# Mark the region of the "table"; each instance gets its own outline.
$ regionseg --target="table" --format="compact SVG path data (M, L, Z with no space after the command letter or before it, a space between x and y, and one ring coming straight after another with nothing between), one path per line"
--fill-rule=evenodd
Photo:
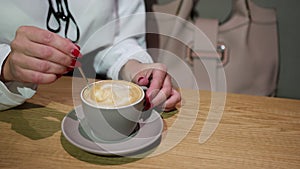
M164 131L161 142L157 147L139 158L125 157L111 157L95 155L84 151L70 144L63 135L61 131L61 122L65 115L73 109L72 88L72 77L63 77L51 85L40 85L36 95L21 106L5 111L0 112L0 168L48 169L101 168L149 168L153 169L180 168L300 168L300 100L233 94L227 94L223 113L220 121L216 118L207 119L213 93L206 91L200 91L200 100L196 96L197 91L182 89L183 101L183 108L176 112L163 113ZM217 124L217 128L205 143L199 143L199 137L205 123L210 124ZM161 149L164 145L167 149Z

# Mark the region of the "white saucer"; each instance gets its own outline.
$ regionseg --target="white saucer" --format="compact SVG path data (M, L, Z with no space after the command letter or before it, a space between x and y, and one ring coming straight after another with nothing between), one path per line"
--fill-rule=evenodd
M75 110L73 110L67 114L62 121L62 132L65 137L70 143L79 148L86 151L94 154L103 155L112 155L123 156L138 153L142 153L148 151L153 148L153 144L155 146L160 143L162 131L163 131L163 123L162 119L159 114L154 110L152 111L144 121L139 122L139 128L137 132L129 138L123 141L108 143L91 141L94 139L89 138L82 128L76 114ZM82 111L81 106L76 108L76 111Z

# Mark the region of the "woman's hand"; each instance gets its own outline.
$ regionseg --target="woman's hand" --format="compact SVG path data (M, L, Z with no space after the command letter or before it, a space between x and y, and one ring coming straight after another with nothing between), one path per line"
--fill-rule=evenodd
M163 64L158 63L148 64L144 64L133 60L129 60L124 66L121 71L121 77L125 80L132 81L137 84L143 86L148 86L148 89L146 93L146 108L151 108L159 106L165 111L170 111L176 108L176 106L181 100L181 96L179 92L173 88L170 75L167 74L167 67Z
M63 74L74 69L74 67L80 62L76 62L76 57L81 57L80 50L78 46L74 44L69 40L49 31L41 29L36 27L28 26L22 26L17 30L15 38L11 44L11 51L4 64L2 74L4 81L17 81L29 83L43 84L52 83Z

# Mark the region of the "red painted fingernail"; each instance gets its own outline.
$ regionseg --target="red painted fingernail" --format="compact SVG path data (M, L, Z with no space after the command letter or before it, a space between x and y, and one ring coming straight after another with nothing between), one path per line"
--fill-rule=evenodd
M150 109L151 108L151 104L150 104L146 102L145 106L144 107L144 111L146 111Z
M150 100L148 96L146 96L145 99L145 104L144 102L145 106L144 104L144 110L146 111L150 109L151 108L151 104Z
M73 49L71 53L73 56L77 58L81 58L82 56L82 55L78 49Z
M72 59L72 61L70 65L72 67L74 67L77 61L78 60Z
M74 68L68 67L67 67L66 71L69 72L74 70Z
M62 77L62 74L58 74L56 75L58 80L60 78Z

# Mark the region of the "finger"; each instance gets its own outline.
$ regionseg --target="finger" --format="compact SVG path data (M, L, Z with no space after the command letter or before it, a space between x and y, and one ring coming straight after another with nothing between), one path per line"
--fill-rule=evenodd
M25 69L35 71L42 73L55 74L63 74L67 72L68 71L68 67L63 66L49 61L36 58L20 54L18 57L15 57L11 58L13 64L14 64L16 68L17 66L21 68L21 69Z
M71 66L74 61L74 58L52 47L41 44L33 43L28 43L24 52L26 55L38 58L40 59L47 60L52 62L66 67Z
M54 82L60 76L54 75L56 74L51 74L43 73L27 69L23 69L17 68L15 73L14 74L15 78L19 79L22 82L27 83L44 84L49 84Z
M156 97L156 96L162 87L164 82L164 80L166 76L166 72L162 70L158 69L154 69L152 72L152 77L149 88L148 89L146 93L146 94L151 100Z
M69 40L58 35L52 32L35 27L29 26L21 26L17 31L17 37L20 33L20 36L25 36L26 39L28 39L33 42L50 46L66 54L77 57L81 55L79 51L78 47Z
M175 109L176 107L176 105L180 104L181 100L181 96L180 94L177 90L173 89L172 90L171 96L165 101L165 102L162 106L163 110L166 111L170 111Z
M160 105L161 104L167 100L171 94L172 90L172 86L171 79L169 75L167 75L164 80L164 82L161 89L160 88L160 92L159 90L157 94L151 101L151 102L153 105L154 106Z

